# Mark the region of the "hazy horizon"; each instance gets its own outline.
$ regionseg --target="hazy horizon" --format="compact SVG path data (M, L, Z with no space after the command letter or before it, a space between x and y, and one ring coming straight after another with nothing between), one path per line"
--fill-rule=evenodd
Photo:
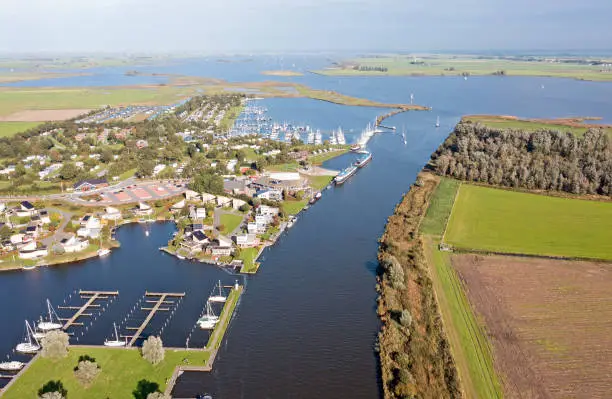
M486 0L465 0L461 5L451 0L436 0L427 3L407 4L401 0L294 0L290 2L279 0L260 0L254 3L243 0L228 0L207 4L191 0L160 1L130 0L101 0L94 2L74 0L4 0L0 17L0 34L7 39L0 41L0 54L64 53L69 54L123 53L154 54L199 53L204 54L315 53L430 52L534 51L608 51L612 42L612 31L607 25L612 13L612 3L608 0L592 0L579 3L569 0L550 0L535 2L528 0L499 0L493 4Z

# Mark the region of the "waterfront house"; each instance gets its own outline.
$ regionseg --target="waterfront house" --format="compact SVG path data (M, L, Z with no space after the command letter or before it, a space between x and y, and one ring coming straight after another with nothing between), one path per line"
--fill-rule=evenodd
M200 194L192 190L186 190L184 193L185 199L188 201L192 201L199 200Z
M133 214L136 216L148 216L153 214L153 210L152 207L143 202L139 202L139 203L136 207L132 209Z
M171 206L171 212L176 213L174 212L179 212L183 209L184 209L186 205L186 201L184 200L182 200L178 202Z
M278 215L280 210L276 207L273 207L265 205L260 205L257 209L257 214L260 215L267 216L271 218Z
M257 238L255 234L240 234L233 237L237 246L243 248L257 246L258 242Z
M284 191L291 193L304 190L308 190L309 188L307 179L300 177L299 173L285 172L287 173L273 173L268 176L262 176L253 182L252 186L258 190L265 189L273 189L281 192Z
M197 242L203 245L203 244L207 244L209 242L208 238L204 233L202 230L194 230L192 234L192 239Z
M200 243L194 240L190 237L183 240L180 244L181 247L186 249L192 253L202 251L203 246L202 243Z
M282 192L278 190L274 189L260 189L255 193L254 197L267 200L274 201L282 201Z
M75 192L83 192L95 190L100 188L107 187L108 183L106 179L86 179L75 183L73 187Z
M10 236L10 240L11 244L17 245L22 243L25 236L24 234L20 233L16 234L14 234Z
M40 247L30 250L20 250L18 256L22 259L35 259L47 256L48 252L47 248L43 246L44 247Z
M105 212L102 216L102 219L116 221L121 219L122 217L121 213L117 208L111 207L110 206L105 208Z
M71 236L65 238L60 241L60 244L66 253L70 253L79 252L87 248L89 244L89 240L79 240L76 236Z
M247 224L247 228L248 234L263 234L265 233L267 228L267 224L263 223L259 224L255 222L251 222Z
M218 242L219 246L227 246L231 247L233 245L233 241L229 238L225 236L221 235L220 235L216 238L216 242Z

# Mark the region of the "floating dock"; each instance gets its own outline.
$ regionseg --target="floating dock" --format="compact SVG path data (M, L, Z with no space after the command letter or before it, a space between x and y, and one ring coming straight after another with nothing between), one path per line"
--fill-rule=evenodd
M95 308L100 308L102 304L95 304L96 300L105 300L119 295L119 291L93 291L79 290L80 298L88 300L81 306L58 306L58 309L62 309L77 310L71 318L63 318L59 320L65 322L62 328L65 331L72 326L82 326L83 324L76 321L83 316L91 316L91 313L85 313L88 309Z
M152 319L158 311L170 311L169 307L162 308L162 305L171 305L175 303L175 301L169 301L165 298L177 298L184 297L186 293L169 293L149 292L145 292L145 297L156 297L156 300L145 300L145 303L150 303L154 305L151 307L143 307L140 309L149 312L144 320L139 327L127 327L128 330L135 330L136 332L131 336L123 336L130 339L126 347L132 347L140 337L142 333Z

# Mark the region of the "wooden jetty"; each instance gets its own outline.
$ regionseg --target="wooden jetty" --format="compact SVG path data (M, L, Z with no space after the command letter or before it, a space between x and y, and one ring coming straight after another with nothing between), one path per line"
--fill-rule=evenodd
M171 293L149 292L145 292L145 297L157 297L157 300L145 300L146 303L153 303L153 307L142 307L141 310L148 311L149 313L139 327L127 327L128 330L136 330L133 336L125 336L130 339L126 347L132 347L140 337L142 333L156 313L159 311L170 311L169 307L162 307L162 305L174 304L174 301L165 300L168 298L173 298L184 297L186 293Z
M92 313L84 313L91 308L100 308L101 304L95 304L95 300L107 299L110 297L119 295L119 291L92 291L80 290L79 294L82 298L88 300L81 307L73 306L57 307L60 309L65 309L76 310L73 316L67 319L60 319L65 322L62 328L64 331L73 326L81 326L84 324L76 322L79 317L92 315Z

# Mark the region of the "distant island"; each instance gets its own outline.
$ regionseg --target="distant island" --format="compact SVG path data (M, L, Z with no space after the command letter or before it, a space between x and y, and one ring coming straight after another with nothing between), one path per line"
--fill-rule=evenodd
M600 81L612 81L612 60L604 58L590 57L517 56L456 55L416 54L412 55L386 55L361 57L335 62L327 68L311 72L329 76L464 76L531 76L572 78L581 80Z
M269 70L267 71L262 71L261 73L262 75L275 76L293 77L296 76L303 76L304 74L300 72L287 70Z

